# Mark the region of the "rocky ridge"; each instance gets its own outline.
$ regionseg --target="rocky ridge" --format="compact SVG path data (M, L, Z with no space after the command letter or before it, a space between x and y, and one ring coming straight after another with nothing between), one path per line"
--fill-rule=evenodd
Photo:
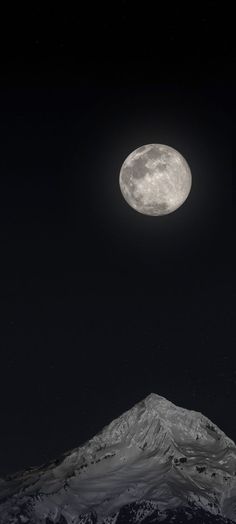
M209 523L209 517L214 522L236 521L236 445L220 429L201 413L178 407L159 395L152 394L113 421L100 432L82 446L71 451L58 460L34 469L17 474L0 481L0 524L65 524L85 524L93 523L104 524L139 523L148 524L163 522L181 522L181 515L194 524L200 513L205 515L203 522Z

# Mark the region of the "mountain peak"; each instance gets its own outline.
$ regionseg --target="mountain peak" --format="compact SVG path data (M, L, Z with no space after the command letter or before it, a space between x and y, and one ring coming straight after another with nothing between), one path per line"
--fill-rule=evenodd
M16 515L25 508L25 515L30 515L30 523L46 523L46 516L52 522L58 522L60 513L68 523L75 522L79 524L78 515L86 515L93 510L99 522L120 511L122 507L142 501L150 501L158 506L158 510L163 511L194 505L198 508L236 521L236 445L220 429L201 413L179 407L163 397L152 393L110 423L99 433L83 445L66 454L62 459L34 470L17 475L9 481L3 481L1 489L0 515L2 524L8 523L13 500Z

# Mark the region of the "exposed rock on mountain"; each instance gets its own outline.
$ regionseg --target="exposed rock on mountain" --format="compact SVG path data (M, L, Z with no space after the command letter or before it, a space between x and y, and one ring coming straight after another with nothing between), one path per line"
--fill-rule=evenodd
M222 523L229 519L236 522L236 445L218 427L200 413L177 407L166 399L155 394L151 394L147 398L113 421L98 434L82 446L69 452L59 460L35 469L11 476L0 482L0 524L49 524L53 523L62 524L118 524L139 523L148 524L176 522L211 522Z

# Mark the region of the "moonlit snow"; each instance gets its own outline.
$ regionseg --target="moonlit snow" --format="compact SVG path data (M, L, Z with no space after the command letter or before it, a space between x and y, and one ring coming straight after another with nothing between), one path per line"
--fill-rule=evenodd
M222 517L231 519L236 522L236 445L217 426L200 413L178 407L162 397L152 393L145 399L113 421L98 434L82 446L73 450L57 461L10 477L0 482L0 524L22 523L37 524L66 523L70 524L95 523L141 522L155 511L163 517L168 511L200 511L205 511L219 522L223 522ZM118 516L126 508L131 508L136 520L119 520Z

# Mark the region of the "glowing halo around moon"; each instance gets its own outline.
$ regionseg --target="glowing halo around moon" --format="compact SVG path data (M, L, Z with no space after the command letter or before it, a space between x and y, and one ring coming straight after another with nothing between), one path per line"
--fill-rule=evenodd
M134 209L142 214L156 216L165 215L171 213L180 207L184 203L188 196L191 189L192 181L191 171L186 161L182 155L172 147L161 144L149 144L140 147L132 152L126 159L121 168L119 180L121 192L127 203Z

